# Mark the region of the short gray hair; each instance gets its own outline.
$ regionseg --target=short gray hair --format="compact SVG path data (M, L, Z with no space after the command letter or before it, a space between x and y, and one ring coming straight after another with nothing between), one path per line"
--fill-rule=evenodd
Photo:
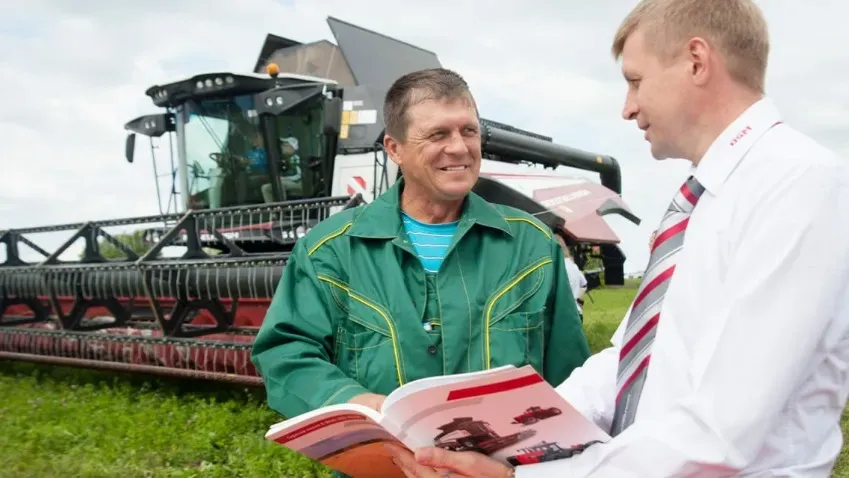
M462 76L451 70L443 68L435 68L416 71L403 75L392 84L385 96L383 112L386 134L402 142L405 140L408 126L407 112L410 107L420 102L430 99L452 99L466 97L475 102L467 83Z

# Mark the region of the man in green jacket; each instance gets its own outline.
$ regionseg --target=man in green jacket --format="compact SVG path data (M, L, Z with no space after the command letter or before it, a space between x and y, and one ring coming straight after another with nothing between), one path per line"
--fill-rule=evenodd
M481 138L477 107L465 81L458 74L440 68L409 73L395 82L386 95L384 114L386 126L384 146L391 159L399 165L404 177L372 203L337 213L316 226L296 244L253 348L252 359L264 379L269 405L288 418L325 406L347 402L363 404L378 409L384 397L399 386L421 378L482 370L508 364L533 366L551 385L558 385L590 355L558 244L549 228L528 213L509 207L489 203L470 191L477 181L481 162Z

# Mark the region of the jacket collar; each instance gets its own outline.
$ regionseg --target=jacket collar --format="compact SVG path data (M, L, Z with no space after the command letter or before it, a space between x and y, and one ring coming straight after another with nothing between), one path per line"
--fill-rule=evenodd
M364 206L360 214L356 216L352 225L345 234L365 238L375 238L394 239L405 234L401 217L400 200L404 185L403 176L383 194L370 203ZM459 226L465 228L478 225L495 229L512 235L511 228L505 218L496 208L474 192L470 192L467 196L462 209Z

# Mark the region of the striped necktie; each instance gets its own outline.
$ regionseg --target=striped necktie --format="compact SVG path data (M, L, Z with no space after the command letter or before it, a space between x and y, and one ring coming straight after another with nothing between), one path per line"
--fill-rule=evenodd
M681 250L690 215L704 189L692 175L682 186L673 199L659 226L645 274L631 308L620 354L617 382L616 408L611 428L611 435L615 436L630 425L633 421L645 379L651 353L650 349L653 342L664 296L675 268L677 253Z

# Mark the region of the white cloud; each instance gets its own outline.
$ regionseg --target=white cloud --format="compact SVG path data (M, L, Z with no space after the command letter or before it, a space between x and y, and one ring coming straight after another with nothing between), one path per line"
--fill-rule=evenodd
M553 136L559 144L617 157L623 169L624 198L644 221L640 228L621 220L611 220L629 257L628 270L639 270L647 260L646 240L687 169L685 162L654 162L637 128L619 118L625 86L609 53L610 38L619 21L636 2L621 0L590 2L539 0L486 7L481 2L436 0L426 4L385 0L297 0L289 3L272 0L204 0L125 2L97 1L80 2L34 1L21 3L0 18L0 96L4 108L0 109L0 228L156 213L154 175L146 154L138 154L135 165L123 161L124 122L157 110L143 93L147 87L207 71L250 71L267 32L305 42L333 37L325 21L328 14L436 52L445 66L457 69L471 82L485 117ZM773 47L768 87L791 123L849 157L849 90L844 86L849 69L844 50L849 34L843 24L849 12L846 2L777 0L761 2L770 25ZM147 141L137 141L140 153Z

